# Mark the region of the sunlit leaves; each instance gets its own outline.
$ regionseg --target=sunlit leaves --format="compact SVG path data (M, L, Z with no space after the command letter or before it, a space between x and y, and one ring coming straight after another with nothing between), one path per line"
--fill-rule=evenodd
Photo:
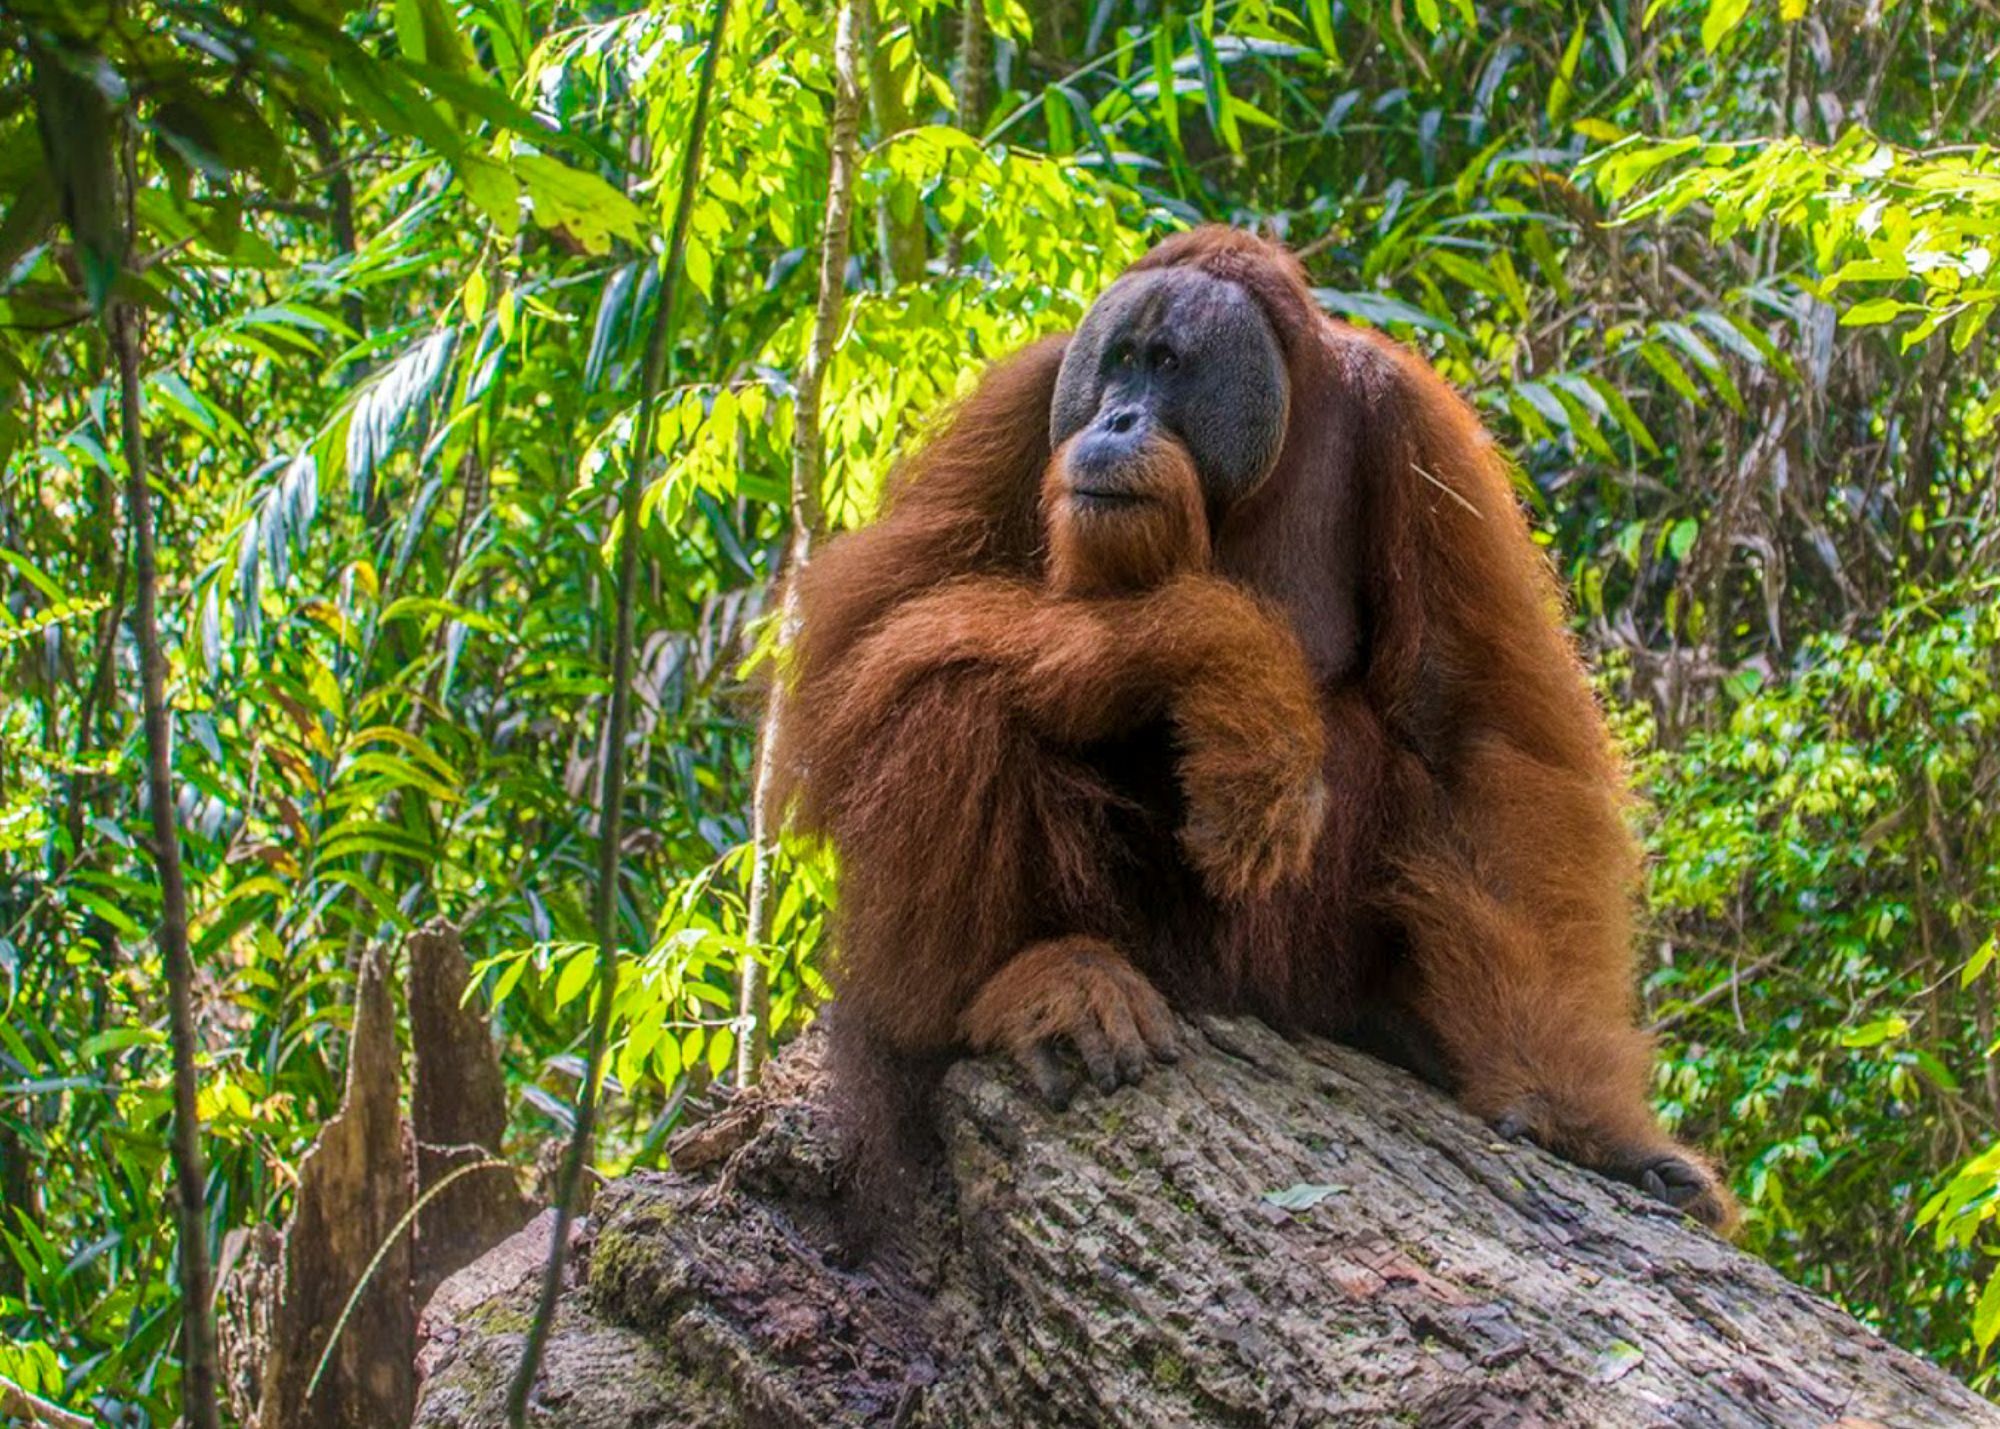
M1961 1163L1923 1206L1917 1218L1918 1225L1931 1227L1938 1248L1971 1249L2000 1216L2000 1144L1995 1145ZM1982 1352L1990 1350L2000 1338L2000 1270L1989 1274L1974 1306L1972 1325L1973 1338Z
M593 173L568 166L545 155L528 153L514 156L512 167L531 203L537 221L542 227L566 234L590 254L605 253L613 236L634 243L639 237L644 220L638 208L623 194Z
M1850 1029L1841 1034L1839 1040L1842 1046L1851 1049L1863 1049L1876 1047L1902 1037L1909 1029L1909 1021L1900 1015L1890 1015Z
M1629 136L1589 156L1579 168L1579 173L1592 178L1600 190L1610 199L1623 200L1645 178L1666 163L1703 147L1700 138L1686 137L1657 142L1648 141L1642 136Z
M1550 89L1546 109L1547 117L1551 125L1560 125L1567 116L1573 104L1576 70L1586 36L1586 29L1584 23L1578 23L1565 49Z
M1855 129L1827 147L1792 139L1757 145L1717 145L1686 137L1663 142L1629 138L1593 156L1584 166L1607 197L1625 200L1650 177L1649 191L1624 204L1622 221L1675 214L1698 202L1711 209L1711 233L1718 242L1769 221L1799 232L1814 256L1818 295L1846 306L1841 323L1858 328L1917 318L1902 334L1905 350L1948 328L1953 351L1964 352L2000 304L2000 282L1994 274L1994 253L2000 249L2000 163L1986 150L1931 155L1897 149ZM1661 167L1699 150L1700 161L1659 178Z
M1855 1108L1958 1094L1963 1073L1991 1050L1957 1041L1954 1023L1976 1023L1972 1010L1925 1002L1936 976L1916 953L1926 938L1981 949L2000 909L1990 880L1955 881L1959 867L1989 868L1997 851L1991 786L1982 774L2000 712L2000 598L1987 580L1893 613L1869 639L1829 636L1813 641L1798 671L1782 683L1747 681L1729 718L1675 755L1648 761L1659 824L1653 832L1655 908L1726 920L1786 954L1775 986L1746 985L1734 993L1740 1003L1816 1028L1824 1050L1801 1050L1795 1035L1759 1037L1789 1047L1791 1100L1836 1095ZM1917 1222L1934 1226L1940 1244L1971 1245L1989 1214L1995 1150L1968 1160L1924 1205ZM1779 1162L1752 1189L1785 1215L1781 1179L1819 1163L1816 1157L1794 1171ZM1965 832L1941 843L1942 820ZM1965 969L1991 966L1974 952ZM1786 989L1815 989L1806 1003Z
M460 156L454 167L467 195L492 224L503 239L511 239L519 229L521 184L510 164L483 155L468 153ZM545 204L537 201L536 218L546 226L556 227L545 214Z

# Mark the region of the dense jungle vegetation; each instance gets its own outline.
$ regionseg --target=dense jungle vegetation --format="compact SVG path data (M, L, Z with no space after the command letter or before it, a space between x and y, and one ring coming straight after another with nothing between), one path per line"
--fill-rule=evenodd
M525 1171L570 1130L584 1072L605 755L626 770L612 919L622 951L596 1164L657 1165L682 1106L754 1036L794 1034L820 997L827 867L809 848L758 858L755 743L794 525L865 520L894 456L987 359L1077 318L1092 295L1155 238L1203 218L1258 227L1300 250L1329 310L1408 339L1475 400L1511 454L1636 771L1651 862L1643 997L1663 1042L1659 1104L1731 1169L1757 1253L1992 1393L2000 1322L2000 957L2000 272L2000 6L1976 0L743 0L724 29L676 307L649 384L647 353L712 10L693 0L622 6L578 0L6 0L0 28L0 1376L112 1425L173 1423L184 1378L171 1146L174 1025L191 1037L206 1184L195 1228L213 1260L231 1230L284 1217L299 1158L338 1098L358 955L437 915L462 925L505 1043L515 1158ZM859 26L864 88L843 312L819 377L824 459L805 501L792 499L796 403L813 327L833 150L835 27ZM637 555L629 722L608 752L620 541ZM149 741L141 653L157 625L166 701ZM157 829L178 823L185 899L164 898ZM753 965L769 979L762 1026L738 1018L737 981ZM170 994L163 925L185 927L189 998ZM646 435L636 506L619 516L633 430Z

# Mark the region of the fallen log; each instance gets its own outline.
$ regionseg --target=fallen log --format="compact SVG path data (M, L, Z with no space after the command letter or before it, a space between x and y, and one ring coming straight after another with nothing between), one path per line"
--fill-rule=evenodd
M770 1080L683 1141L680 1170L631 1176L600 1191L546 1355L529 1422L572 1429L643 1429L647 1426L1055 1426L2000 1425L2000 1412L1946 1375L1641 1194L1495 1136L1417 1080L1351 1050L1316 1041L1287 1042L1251 1020L1206 1019L1193 1031L1194 1053L1109 1097L1086 1092L1066 1113L1048 1112L1005 1065L960 1063L941 1089L939 1188L863 1261L850 1258L837 1231L843 1157L817 1096L811 1047L780 1060ZM546 1216L442 1286L424 1318L418 1425L431 1429L498 1427L549 1231Z

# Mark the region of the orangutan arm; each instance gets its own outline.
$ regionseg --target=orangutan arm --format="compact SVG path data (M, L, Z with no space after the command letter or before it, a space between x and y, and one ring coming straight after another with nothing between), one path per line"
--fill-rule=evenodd
M956 666L989 671L1003 682L1011 707L1045 738L1083 746L1165 714L1173 723L1180 742L1179 774L1190 805L1183 837L1189 855L1219 895L1243 897L1306 870L1324 811L1324 729L1312 681L1290 630L1245 593L1214 577L1188 575L1139 596L1087 600L1056 597L1023 582L992 578L960 580L905 604L856 649L845 708L859 718L874 719L923 676Z

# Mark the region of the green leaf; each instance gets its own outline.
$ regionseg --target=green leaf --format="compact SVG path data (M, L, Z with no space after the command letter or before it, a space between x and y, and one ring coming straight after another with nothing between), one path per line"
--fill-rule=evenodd
M1173 54L1169 23L1163 22L1154 31L1151 48L1157 112L1173 146L1178 149L1180 145L1179 106L1173 69Z
M1116 174L1118 164L1108 138L1098 123L1087 100L1071 86L1059 84L1053 87L1068 106L1103 161L1106 174Z
M2000 935L1988 938L1966 963L1960 974L1960 988L1970 987L1995 961L2000 954Z
M411 762L399 756L376 750L355 755L347 762L346 772L354 774L372 774L380 776L396 787L415 788L443 802L457 802L461 796L457 790L419 769Z
M1973 1335L1982 1352L1989 1350L2000 1336L2000 1269L1990 1275L1975 1307L1973 1318Z
M1320 51L1330 62L1339 63L1340 56L1332 20L1331 0L1307 0L1306 7L1309 23ZM1470 0L1460 0L1466 5L1469 14Z
M147 1027L119 1027L105 1030L84 1040L77 1048L76 1059L79 1064L87 1064L111 1054L141 1045L154 1047L166 1045L166 1036L158 1029Z
M1622 429L1649 455L1657 457L1662 454L1653 436L1623 392L1604 378L1591 374L1584 379L1610 409Z
M1905 313L1923 311L1921 305L1904 302L1893 298L1878 298L1865 301L1848 309L1840 318L1840 327L1857 327L1882 324L1891 321Z
M1322 306L1333 312L1360 319L1379 326L1404 325L1461 336L1459 329L1448 321L1407 302L1380 293L1318 288L1312 294Z
M499 161L469 152L459 156L453 167L468 197L494 224L503 240L511 240L518 231L520 219L520 186L511 168Z
M547 229L564 231L591 254L607 253L611 236L636 244L645 225L644 215L625 195L595 174L567 166L544 155L522 154L514 158L514 170L527 190L537 223Z
M1553 125L1560 125L1571 108L1574 96L1574 80L1586 33L1585 24L1579 21L1566 47L1548 96L1546 111L1549 122Z
M1751 0L1710 0L1701 28L1701 41L1706 52L1713 53L1726 38L1737 29L1749 11Z
M1662 378L1679 395L1689 402L1700 401L1699 391L1686 369L1676 357L1658 342L1649 339L1637 348L1638 356Z
M378 61L357 46L348 45L332 62L332 75L350 100L390 131L418 138L440 156L453 159L464 150L463 137L406 78L399 68Z
M465 74L472 66L470 51L458 31L450 9L439 0L395 0L394 15L399 44L407 59L456 74Z
M581 948L568 958L559 973L553 993L554 1006L559 1010L575 1000L591 983L596 964L595 949Z
M1622 200L1647 176L1660 167L1701 147L1701 139L1689 136L1658 142L1648 141L1643 136L1633 135L1589 157L1581 167L1580 172L1589 174L1598 188L1611 200Z
M1188 29L1194 44L1204 97L1211 126L1231 152L1240 155L1243 149L1234 109L1227 101L1229 97L1226 79L1208 28L1198 19L1190 18Z
M1967 304L1953 322L1950 340L1951 349L1954 354L1963 354L1996 309L1993 302Z
M1862 1049L1876 1046L1904 1035L1909 1030L1909 1022L1900 1015L1892 1015L1843 1032L1839 1039L1842 1046L1853 1049Z
M0 562L12 568L47 599L57 605L65 604L68 598L60 585L34 565L24 554L4 547L0 547Z
M505 91L476 73L462 74L406 59L397 61L395 67L441 99L502 129L527 137L540 146L558 145L588 152L587 146L579 142L576 133L552 129L512 99Z
M102 86L78 73L88 58L65 56L38 44L31 48L35 110L49 169L55 183L61 212L74 241L88 299L95 310L103 310L126 252L126 236L117 209L113 159L113 113Z
M1261 1199L1268 1204L1289 1211L1309 1210L1332 1196L1346 1193L1348 1187L1338 1184L1296 1183L1288 1187L1263 1193Z

